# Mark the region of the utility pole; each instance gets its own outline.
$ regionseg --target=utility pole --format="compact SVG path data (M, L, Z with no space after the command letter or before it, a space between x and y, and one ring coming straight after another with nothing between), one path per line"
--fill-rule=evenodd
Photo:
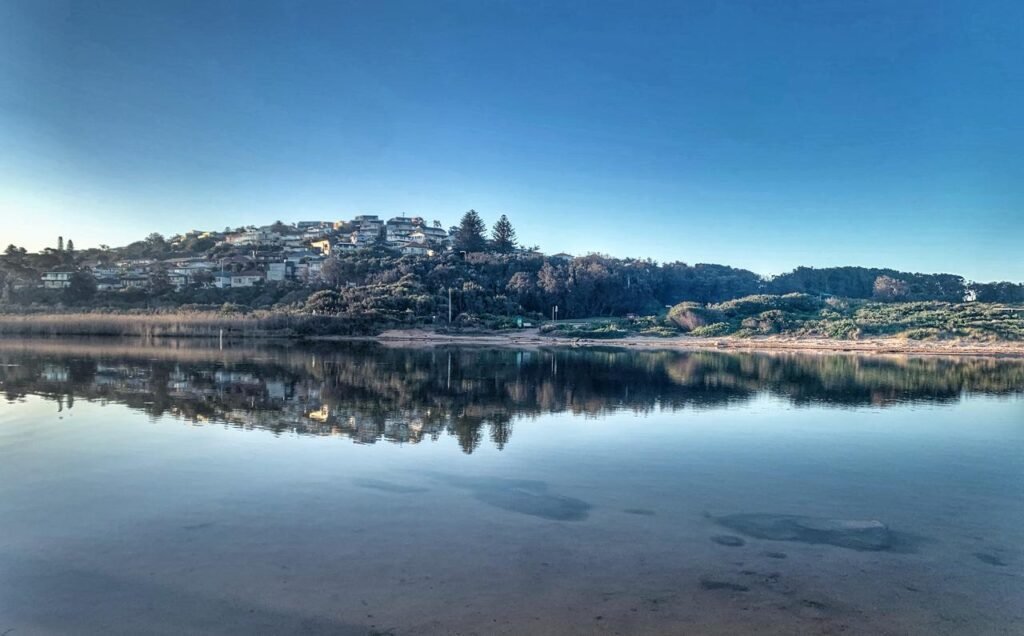
M452 321L452 289L450 286L448 289L448 323L450 324Z
M552 308L552 321L558 320L557 319L558 307L559 306L555 305Z

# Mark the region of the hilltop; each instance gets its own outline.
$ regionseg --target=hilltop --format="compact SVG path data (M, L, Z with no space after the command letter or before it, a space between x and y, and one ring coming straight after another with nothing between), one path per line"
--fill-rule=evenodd
M387 328L420 327L499 330L543 321L600 317L620 319L607 337L619 332L686 333L701 336L786 334L847 339L876 335L930 338L1019 339L1018 328L990 322L1006 314L999 306L1024 302L1024 285L1006 282L976 283L953 274L924 274L869 267L802 268L771 278L730 266L589 255L549 254L519 245L511 222L503 215L490 230L472 209L451 229L418 217L361 215L346 221L311 221L209 231L192 231L167 238L157 234L123 247L76 250L71 240L34 254L12 245L0 257L0 311L12 314L107 312L213 316L277 320L275 329L299 333L375 333ZM568 336L594 333L594 328L545 327Z

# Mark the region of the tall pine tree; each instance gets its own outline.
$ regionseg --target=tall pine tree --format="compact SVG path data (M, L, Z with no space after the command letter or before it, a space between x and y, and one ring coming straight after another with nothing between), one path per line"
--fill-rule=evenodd
M483 221L477 212L471 209L464 214L456 231L454 242L454 249L457 251L474 252L479 252L484 250L486 246L486 236L485 238L486 227Z
M511 253L518 247L517 239L515 230L506 215L502 214L498 221L494 225L492 231L492 241L494 250L499 253Z

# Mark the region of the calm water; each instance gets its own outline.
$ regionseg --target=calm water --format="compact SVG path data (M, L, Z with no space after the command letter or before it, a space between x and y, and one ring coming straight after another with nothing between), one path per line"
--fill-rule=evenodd
M210 347L197 343L0 341L0 634L281 633L340 634L836 634L1024 634L1024 361L988 359L922 359L595 350L390 349L371 345Z

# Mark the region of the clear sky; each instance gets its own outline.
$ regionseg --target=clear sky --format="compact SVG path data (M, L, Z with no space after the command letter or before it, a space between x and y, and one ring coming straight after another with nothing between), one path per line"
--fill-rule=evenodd
M800 265L878 265L918 271L960 273L977 280L1024 280L1024 2L1012 0L749 1L600 2L593 0L278 2L1 0L0 16L0 241L38 249L64 235L80 246L127 243L150 233L299 220L348 218L358 213L415 214L452 224L472 206L490 223L507 212L523 241L546 250L729 264L775 274Z

